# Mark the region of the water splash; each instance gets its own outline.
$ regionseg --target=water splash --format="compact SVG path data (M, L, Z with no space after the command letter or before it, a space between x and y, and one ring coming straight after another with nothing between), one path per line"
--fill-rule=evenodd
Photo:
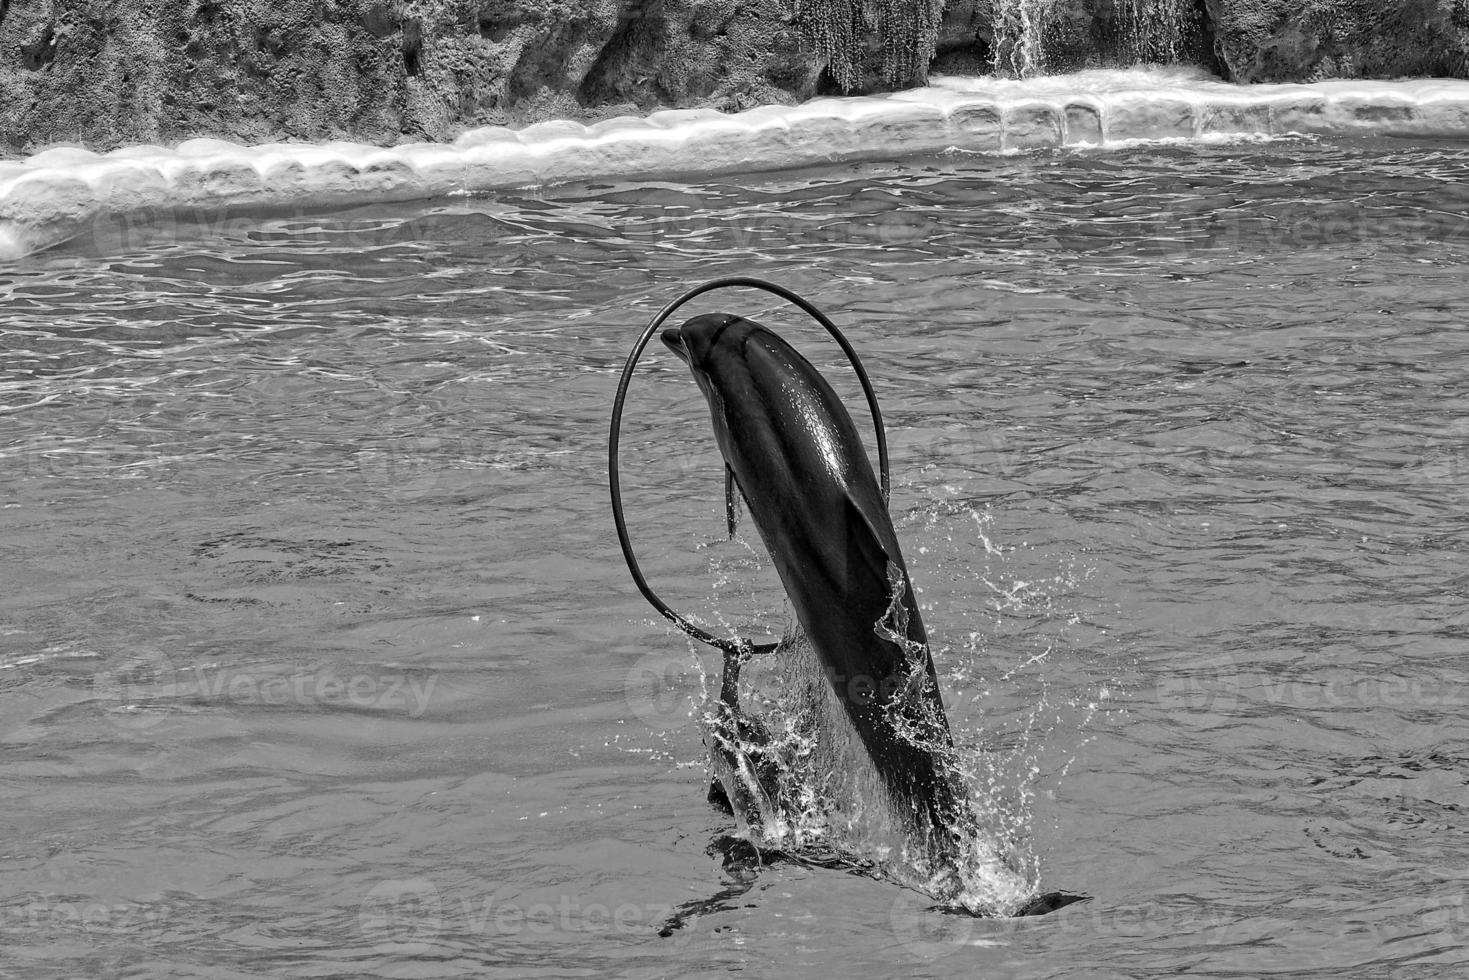
M813 649L799 630L786 637L777 652L749 661L750 672L741 685L737 718L723 699L709 699L703 715L706 742L741 829L753 842L796 858L853 868L898 882L946 903L983 915L1012 915L1038 893L1034 864L1004 807L996 805L995 779L971 780L972 769L944 736L944 720L932 717L924 648L907 640L902 571L893 565L891 604L874 628L910 652L906 681L888 706L888 718L897 734L932 756L957 790L961 803L949 827L916 827L896 806Z
M1041 894L1041 860L1032 843L1036 801L1071 767L1095 713L1108 708L1105 692L1053 694L1048 677L1074 653L1079 587L1089 576L1072 555L1047 556L994 530L995 515L966 503L959 487L940 486L930 504L899 519L916 539L909 567L921 569L920 608L937 612L929 626L952 724L980 715L983 721L954 729L952 746L942 739L943 724L926 717L924 649L908 640L903 576L896 564L889 569L890 603L873 628L908 653L909 671L888 715L894 730L935 758L953 778L963 805L943 841L918 833L893 804L823 667L796 622L764 554L741 536L702 545L714 580L711 617L730 633L756 634L755 621L784 630L779 650L742 663L734 713L713 678L705 678L703 707L696 711L719 783L734 789L732 807L740 832L755 845L812 864L850 869L900 883L947 905L984 915L1013 915Z

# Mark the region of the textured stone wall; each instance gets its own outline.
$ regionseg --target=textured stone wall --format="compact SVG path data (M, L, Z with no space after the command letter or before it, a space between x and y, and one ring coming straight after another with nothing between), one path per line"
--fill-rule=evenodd
M0 152L19 152L58 142L83 142L95 148L208 135L243 141L346 138L384 143L413 139L443 139L472 126L560 117L604 116L662 105L709 105L732 110L763 102L789 102L813 94L819 66L792 23L786 0L0 0Z
M1216 46L1229 78L1239 81L1311 81L1330 78L1469 77L1469 0L1208 0L1208 7L1216 28Z
M13 156L56 143L82 143L95 149L208 135L244 142L341 138L380 143L449 138L470 127L559 117L587 119L666 106L711 106L724 109L803 100L819 92L870 92L922 83L928 71L1037 73L1147 61L1185 60L1241 82L1439 75L1469 77L1469 0L0 0L0 154Z

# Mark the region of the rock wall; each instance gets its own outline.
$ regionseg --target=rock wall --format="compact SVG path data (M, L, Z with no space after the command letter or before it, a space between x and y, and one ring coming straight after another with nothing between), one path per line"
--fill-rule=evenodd
M800 101L820 92L870 92L921 84L929 71L1032 74L1145 61L1199 63L1242 82L1421 75L1469 76L1469 0L506 0L0 0L0 155L19 155L55 143L81 143L96 149L209 135L244 142L345 138L380 143L447 139L470 127L560 118L596 118L666 106L709 106L724 109Z
M1330 78L1469 77L1469 0L1208 0L1208 11L1215 25L1216 46L1229 78L1238 81L1312 81Z
M58 142L83 142L98 150L138 142L171 142L200 134L247 142L286 138L318 140L343 137L382 143L450 137L468 127L560 117L606 116L662 105L708 105L732 110L763 102L790 102L813 94L819 68L792 21L786 0L0 0L0 151L14 154Z

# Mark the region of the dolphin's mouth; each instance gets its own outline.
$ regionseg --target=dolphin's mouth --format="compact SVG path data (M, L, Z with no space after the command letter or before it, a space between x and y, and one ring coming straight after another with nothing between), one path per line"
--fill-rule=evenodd
M668 348L686 364L690 364L690 356L681 333L681 328L671 327L664 330L661 334L662 341Z

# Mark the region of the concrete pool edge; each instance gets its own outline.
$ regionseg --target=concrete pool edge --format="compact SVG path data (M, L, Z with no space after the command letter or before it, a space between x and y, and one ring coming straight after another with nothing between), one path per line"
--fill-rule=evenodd
M517 131L495 126L467 132L451 143L416 143L387 147L341 142L247 146L211 139L188 140L173 148L137 145L102 154L78 148L51 148L20 161L0 161L0 260L12 260L83 234L91 224L112 216L161 211L267 210L423 200L596 179L694 177L781 170L824 163L923 155L952 150L988 154L1066 146L1299 134L1469 137L1469 80L1429 79L1237 86L1183 70L1094 71L1022 81L982 78L938 78L925 88L878 96L818 99L795 106L761 106L733 115L711 110L664 110L590 124L550 120Z

